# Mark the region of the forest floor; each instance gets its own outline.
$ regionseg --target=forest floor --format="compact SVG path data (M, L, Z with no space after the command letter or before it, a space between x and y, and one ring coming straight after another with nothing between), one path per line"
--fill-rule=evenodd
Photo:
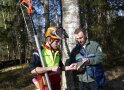
M32 80L33 76L31 74L27 65L19 65L21 66L17 65L19 66L15 66L7 68L0 70L0 83L1 81L0 86L0 90L34 90L34 87L35 89L33 82L32 84Z
M35 88L34 84L32 82L33 75L31 75L29 69L27 65L23 65L19 66L15 68L14 67L12 68L11 66L11 69L6 69L0 70L0 90L34 90ZM115 67L111 69L106 70L105 73L107 81L105 86L104 90L124 90L124 67L120 66L116 66L118 67ZM15 70L12 70L13 69Z
M113 68L109 69L105 71L106 78L107 80L105 90L124 90L124 66L116 66Z

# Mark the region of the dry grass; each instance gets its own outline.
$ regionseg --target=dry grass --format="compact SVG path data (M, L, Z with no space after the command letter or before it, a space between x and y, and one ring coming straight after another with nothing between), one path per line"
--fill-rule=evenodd
M29 69L27 65L26 67L20 68L22 69L13 70L5 72L0 72L0 90L34 90L35 88L34 84L32 82L33 75L31 75ZM115 67L115 68L108 70L107 70L105 74L106 74L107 81L105 86L103 90L124 90L124 67ZM72 88L72 85L71 86Z
M115 67L109 70L108 70L105 72L107 81L106 85L105 90L124 90L124 67L117 66L119 67Z
M0 73L0 82L1 82L0 86L0 90L34 90L34 86L32 82L31 81L32 77L33 77L30 73L28 67L26 67L24 68L15 70L7 71L9 72L4 72Z

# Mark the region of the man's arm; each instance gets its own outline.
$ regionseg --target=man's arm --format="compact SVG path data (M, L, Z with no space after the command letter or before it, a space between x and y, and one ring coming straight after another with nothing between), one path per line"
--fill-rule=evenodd
M103 62L104 55L100 46L98 43L94 42L95 43L91 43L91 47L89 51L88 49L88 53L90 53L86 56L84 56L80 59L79 59L77 63L78 69L81 67L81 68L85 66L86 65L93 65L98 64Z
M104 55L100 46L98 45L96 49L96 54L95 52L96 56L94 57L89 58L89 63L90 65L94 65L100 63L102 63L104 59Z
M67 66L65 66L61 67L62 72L63 71L72 70L77 70L77 63L72 63L71 65Z
M43 73L50 71L58 72L60 68L59 66L47 67L42 67L39 56L37 52L34 52L31 60L29 64L30 69L32 74L36 74Z
M52 67L36 67L35 69L31 70L32 75L33 74L37 74L44 73L50 71L55 72L59 72L60 68L59 66L54 66Z

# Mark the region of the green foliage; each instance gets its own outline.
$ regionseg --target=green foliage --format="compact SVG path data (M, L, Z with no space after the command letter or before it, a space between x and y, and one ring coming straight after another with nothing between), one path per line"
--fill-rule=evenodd
M31 75L28 68L30 67L26 67L24 68L13 70L6 72L1 73L0 71L1 76L0 79L1 83L0 86L0 90L34 90L35 88L34 84L31 82L31 80L33 77L32 73ZM20 67L25 67L23 66L22 66Z
M121 65L119 64L123 63L122 59L124 56L123 54L124 50L124 42L123 38L124 28L124 16L122 16L120 17L115 15L114 11L118 9L122 9L123 11L123 7L117 6L118 5L114 6L109 5L109 3L104 0L80 0L81 12L81 24L85 26L87 29L88 33L89 39L95 40L101 44L103 48L103 50L106 55L106 64L113 65L117 65L115 64ZM85 25L87 24L87 27ZM117 2L116 3L117 5Z
M20 12L20 8L18 4L18 1L20 0L1 0L0 3L1 10L0 11L0 45L4 45L3 46L5 50L7 52L2 52L2 54L0 54L0 56L5 54L7 54L5 55L10 54L9 56L12 56L12 58L14 53L18 55L15 56L19 56L20 52L23 47L24 51L27 44L28 44L28 40L27 33L24 27L25 27L24 22L22 17L22 13ZM8 44L8 50L6 47ZM1 47L0 49L3 51L3 47L2 49Z

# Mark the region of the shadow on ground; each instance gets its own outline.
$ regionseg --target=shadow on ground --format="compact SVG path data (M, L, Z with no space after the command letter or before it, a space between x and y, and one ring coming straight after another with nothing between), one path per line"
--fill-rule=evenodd
M2 73L0 73L0 90L34 90L35 88L34 84L32 82L33 75L30 74L30 69L29 71L28 65L27 67L20 69L10 71ZM111 69L110 69L107 71L105 73L107 81L105 86L103 90L124 90L124 67L115 67ZM72 88L72 83L71 86ZM74 86L73 87L74 89Z
M34 86L32 82L32 80L33 76L31 75L28 67L24 67L26 68L15 70L13 70L8 72L0 73L0 83L1 81L0 86L0 90L34 90Z
M120 66L116 67L115 67L105 72L107 81L104 89L107 90L124 90L124 67Z

